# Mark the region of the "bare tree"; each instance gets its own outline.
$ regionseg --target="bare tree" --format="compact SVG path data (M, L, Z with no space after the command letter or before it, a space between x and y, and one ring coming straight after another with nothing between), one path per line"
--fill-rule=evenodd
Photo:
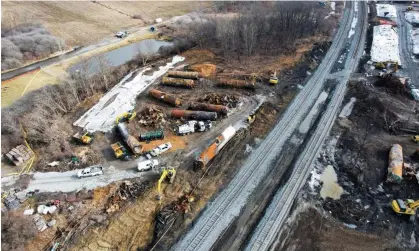
M102 81L105 87L105 90L109 90L110 78L109 79L111 72L110 62L101 54L101 55L96 56L96 58L99 64L99 74Z

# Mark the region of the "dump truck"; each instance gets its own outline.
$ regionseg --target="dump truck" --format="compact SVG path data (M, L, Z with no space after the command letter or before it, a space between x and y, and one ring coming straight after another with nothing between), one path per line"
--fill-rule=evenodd
M78 142L85 144L91 144L91 143L93 139L93 134L86 131L80 131L82 132L78 132L72 136Z
M206 167L207 165L220 151L236 133L236 131L233 126L229 126L223 131L221 135L220 135L206 148L204 150L198 157L195 161L193 166L197 169L201 169Z
M112 144L111 147L113 151L116 158L121 159L127 160L128 158L128 153L126 149L122 144L121 142L119 142Z
M148 143L153 140L162 139L164 139L164 131L162 129L158 130L144 133L141 133L139 136L139 140L142 141L146 141Z
M125 123L119 123L117 126L117 130L123 140L137 157L139 155L143 153L143 148L139 141L133 136L129 134L128 130Z
M210 130L212 128L212 124L211 121L201 121L191 120L193 121L188 121L188 123L177 126L178 127L174 130L177 135L181 136L189 134L196 132L202 132Z

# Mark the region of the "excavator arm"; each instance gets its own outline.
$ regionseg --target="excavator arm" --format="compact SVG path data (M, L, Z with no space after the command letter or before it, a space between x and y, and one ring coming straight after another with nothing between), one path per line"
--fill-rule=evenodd
M409 207L413 210L417 209L418 207L419 209L419 200L415 201L409 203Z

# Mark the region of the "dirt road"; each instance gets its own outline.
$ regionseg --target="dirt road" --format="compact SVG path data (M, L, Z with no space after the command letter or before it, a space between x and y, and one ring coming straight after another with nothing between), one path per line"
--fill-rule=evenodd
M353 7L352 10L346 10L339 29L335 37L332 45L322 63L304 88L297 96L284 114L279 122L258 149L252 153L252 154L231 182L214 200L204 211L193 227L171 250L210 250L221 236L224 234L234 219L240 216L241 211L245 206L249 198L270 171L273 163L283 148L284 144L298 127L317 99L323 89L323 85L339 55L350 30L353 13Z

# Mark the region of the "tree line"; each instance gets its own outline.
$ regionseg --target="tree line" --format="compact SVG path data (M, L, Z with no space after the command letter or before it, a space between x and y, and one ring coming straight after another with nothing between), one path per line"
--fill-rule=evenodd
M238 59L255 55L278 55L293 49L293 43L297 39L318 34L325 34L331 32L332 27L330 19L325 19L328 10L320 7L317 2L266 2L262 3L246 2L242 2L233 6L237 11L223 15L219 12L207 15L203 15L190 24L186 33L189 40L193 41L201 48L211 48L219 51L226 57L234 57ZM224 10L217 5L219 9Z

